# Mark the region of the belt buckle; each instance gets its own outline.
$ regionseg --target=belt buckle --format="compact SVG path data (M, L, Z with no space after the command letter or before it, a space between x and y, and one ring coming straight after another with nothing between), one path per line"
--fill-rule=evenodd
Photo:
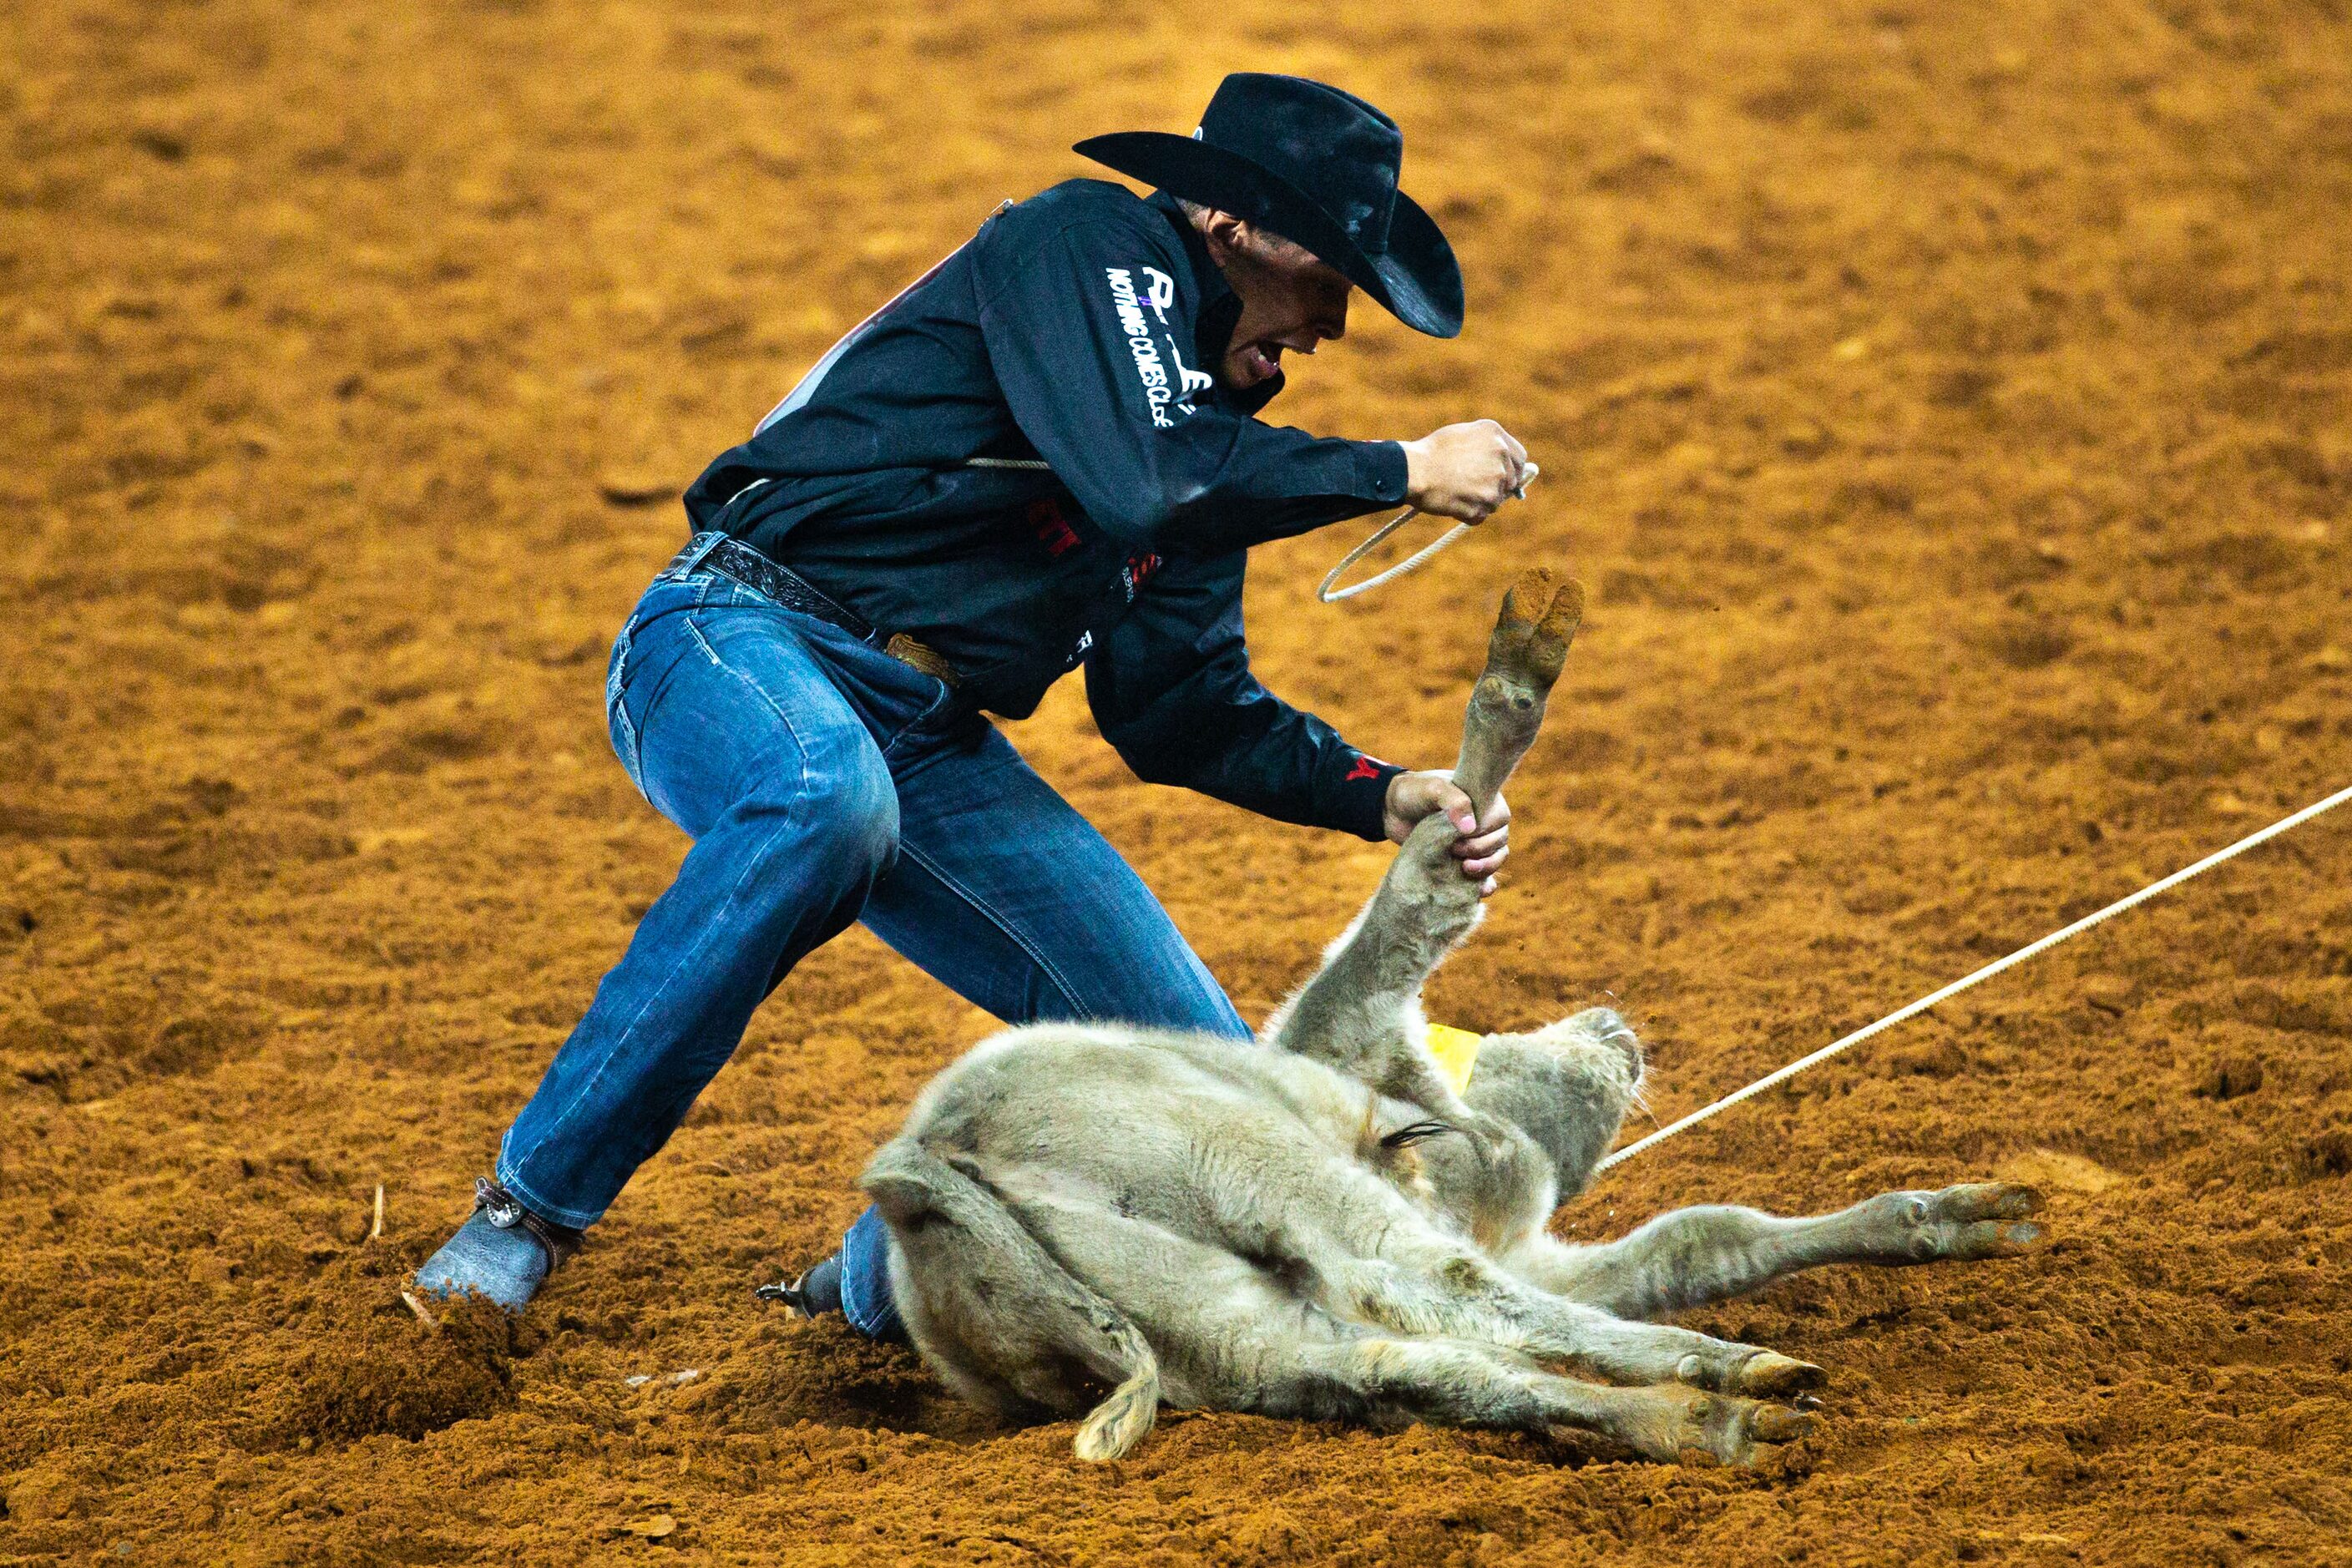
M950 663L935 650L905 633L898 633L890 637L883 649L886 654L940 681L951 689L960 685L960 679Z

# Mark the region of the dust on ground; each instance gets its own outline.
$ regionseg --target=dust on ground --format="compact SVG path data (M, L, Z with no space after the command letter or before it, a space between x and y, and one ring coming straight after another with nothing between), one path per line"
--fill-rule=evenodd
M1818 1210L1886 1186L2015 1175L2052 1192L2056 1245L2018 1263L1804 1277L1700 1321L1832 1368L1829 1436L1775 1475L1584 1462L1521 1438L1171 1415L1131 1462L1083 1468L1063 1426L1002 1433L950 1404L908 1356L763 1310L749 1289L815 1256L856 1208L850 1180L922 1081L988 1023L856 932L809 961L583 1256L520 1325L466 1313L427 1337L394 1289L458 1218L495 1139L682 851L606 753L599 702L608 638L683 530L672 496L843 330L1012 197L1080 171L1076 136L1186 121L1225 68L1291 68L1360 89L1409 127L1408 176L1464 256L1471 325L1457 344L1421 341L1368 309L1285 402L1286 419L1365 437L1505 416L1546 467L1532 500L1407 584L1335 612L1309 591L1352 527L1262 552L1249 606L1261 673L1381 754L1442 760L1499 584L1529 559L1578 571L1594 599L1548 734L1513 789L1521 835L1486 932L1435 984L1437 1016L1510 1027L1613 996L1650 1037L1663 1119L2352 778L2352 28L2340 0L1449 6L711 4L29 1L0 14L0 1555L12 1562L736 1562L2230 1563L2352 1561L2352 840L2320 825L1628 1167L1559 1222L1586 1237L1700 1198ZM1138 864L1249 1014L1262 1016L1370 889L1381 853L1131 782L1066 689L1016 739Z

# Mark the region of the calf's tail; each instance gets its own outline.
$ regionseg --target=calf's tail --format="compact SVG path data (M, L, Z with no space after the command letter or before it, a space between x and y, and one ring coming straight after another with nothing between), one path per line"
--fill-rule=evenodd
M1121 1458L1150 1433L1161 1398L1156 1355L1129 1319L1101 1295L1069 1274L991 1189L912 1138L902 1136L885 1145L868 1164L859 1184L879 1207L916 1279L902 1282L923 1299L915 1311L901 1310L919 1351L954 1383L973 1371L942 1345L926 1342L942 1321L955 1324L955 1337L990 1379L1036 1403L1057 1405L1063 1366L1074 1360L1114 1387L1083 1420L1073 1445L1077 1458L1096 1462Z

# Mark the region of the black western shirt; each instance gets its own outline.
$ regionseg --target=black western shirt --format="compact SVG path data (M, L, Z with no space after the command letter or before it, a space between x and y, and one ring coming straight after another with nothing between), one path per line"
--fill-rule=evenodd
M1145 200L1108 181L1075 180L1000 210L963 246L837 342L744 443L716 458L685 497L693 525L740 537L885 631L909 633L950 659L980 707L1016 719L1030 714L1054 680L1082 663L1097 727L1141 779L1194 788L1262 815L1378 837L1391 765L1362 755L1323 721L1273 697L1251 674L1241 619L1246 548L1403 500L1407 464L1398 444L1320 438L1256 418L1282 381L1229 394L1212 381L1241 307L1180 206L1163 195ZM1043 461L1048 468L991 466L991 460Z

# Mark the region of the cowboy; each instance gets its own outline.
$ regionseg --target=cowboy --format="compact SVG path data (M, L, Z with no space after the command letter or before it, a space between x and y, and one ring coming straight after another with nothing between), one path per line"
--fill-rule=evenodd
M1135 872L1022 758L983 715L1028 716L1052 682L1081 665L1098 729L1141 779L1186 786L1275 818L1399 841L1433 811L1454 820L1462 872L1488 887L1507 851L1507 806L1481 822L1446 774L1377 762L1252 677L1240 617L1247 548L1399 502L1476 523L1524 482L1528 455L1496 423L1477 420L1406 442L1323 439L1255 417L1283 386L1282 357L1341 337L1355 288L1424 334L1452 338L1463 321L1459 268L1433 220L1396 188L1402 141L1394 121L1355 96L1300 78L1238 73L1223 82L1192 137L1139 132L1082 141L1075 150L1158 189L1148 200L1114 183L1076 179L997 211L972 238L837 342L743 443L718 458L685 495L692 540L654 580L616 638L606 692L612 742L635 784L695 842L509 1131L465 1225L418 1272L422 1289L478 1292L518 1312L672 1131L739 1043L753 1010L804 954L856 921L975 1005L1008 1022L1098 1016L1247 1039L1251 1031ZM839 1310L870 1335L895 1330L881 1226L870 1210L794 1290L804 1310Z

